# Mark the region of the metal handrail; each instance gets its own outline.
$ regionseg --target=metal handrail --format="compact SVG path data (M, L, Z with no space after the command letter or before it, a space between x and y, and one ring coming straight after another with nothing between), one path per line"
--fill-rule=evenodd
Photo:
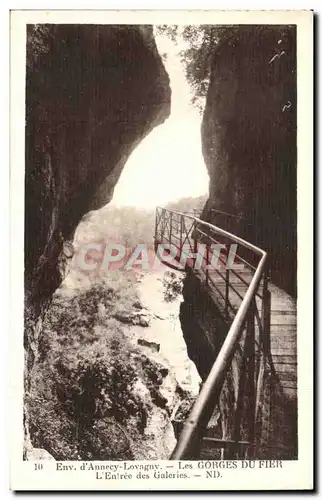
M162 207L158 206L157 210L159 209L174 213L183 217L191 219L200 224L211 229L220 235L232 239L236 243L238 243L244 247L254 252L259 255L264 256L268 254L263 250L258 247L235 235L212 224L202 220L192 215L177 211L166 209Z
M174 212L179 215L193 219L198 223L237 243L261 256L257 268L230 328L218 355L204 384L183 427L176 446L170 458L173 460L195 458L196 454L196 450L199 445L202 431L206 426L212 415L215 406L214 401L218 401L223 385L225 376L235 351L236 346L242 334L243 328L247 319L248 313L255 299L258 288L266 267L267 259L267 253L263 250L237 236L207 222L192 216L179 212ZM156 208L166 210L161 207Z

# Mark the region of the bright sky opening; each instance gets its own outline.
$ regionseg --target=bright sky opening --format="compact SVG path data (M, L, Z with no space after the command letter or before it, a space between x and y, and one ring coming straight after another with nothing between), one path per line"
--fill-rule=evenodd
M176 45L166 36L156 36L156 41L160 53L167 53L167 59L164 63L170 78L171 94L171 113L169 118L161 125L155 128L137 147L129 158L115 188L112 204L119 206L128 205L146 208L151 208L188 196L195 197L207 193L209 180L201 149L201 116L196 108L190 103L191 95L189 84L186 80L183 66L180 60L179 52L185 47L180 44Z

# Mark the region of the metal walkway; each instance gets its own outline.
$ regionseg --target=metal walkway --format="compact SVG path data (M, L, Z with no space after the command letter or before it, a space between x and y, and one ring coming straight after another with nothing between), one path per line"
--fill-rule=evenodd
M189 270L198 278L201 288L213 301L226 326L222 346L215 356L214 364L186 421L171 459L192 459L202 457L215 458L280 457L295 458L298 446L293 444L293 438L286 441L284 435L290 434L290 421L294 418L297 402L296 303L290 296L270 283L268 277L268 257L265 251L238 237L220 228L201 220L194 216L157 207L156 212L155 235L155 250L160 259L171 268ZM229 421L225 431L218 432L221 426L217 425L210 431L210 422L221 421L222 417ZM269 450L275 448L272 456Z

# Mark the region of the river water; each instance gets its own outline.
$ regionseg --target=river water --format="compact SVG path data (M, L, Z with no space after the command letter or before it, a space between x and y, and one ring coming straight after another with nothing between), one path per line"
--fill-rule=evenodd
M179 317L180 304L183 299L180 293L172 301L166 300L163 282L164 275L168 270L166 266L161 266L158 270L145 273L142 277L138 284L138 289L141 302L150 315L150 325L144 328L139 326L134 326L133 331L135 337L143 339L150 343L154 343L160 346L159 355L171 368L176 378L177 382L183 390L187 391L193 396L197 396L199 392L199 388L201 380L194 363L188 357L186 344L184 340ZM176 273L179 277L181 272Z

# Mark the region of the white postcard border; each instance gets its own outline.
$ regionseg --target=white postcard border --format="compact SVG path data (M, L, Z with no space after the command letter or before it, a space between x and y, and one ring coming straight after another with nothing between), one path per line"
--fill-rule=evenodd
M81 11L12 11L11 16L11 38L10 189L11 255L10 270L11 274L10 313L10 438L11 448L10 465L11 489L16 490L224 490L311 489L313 482L313 272L313 81L313 14L309 11ZM56 471L57 462L45 461L43 470L36 470L36 463L22 461L23 435L22 407L24 358L23 345L23 314L24 292L23 274L24 222L24 193L25 75L25 28L27 23L49 23L153 24L297 24L297 35L298 177L298 376L299 384L298 391L299 459L295 461L285 461L282 468L238 468L223 471L221 479L208 479L204 477L193 477L189 479L109 480L96 480L93 471L79 471L81 462L64 462L64 465L71 465L74 469L67 471ZM155 461L162 466L174 465L174 462ZM197 462L194 462L194 471L198 471ZM135 464L148 464L153 462L139 462Z

